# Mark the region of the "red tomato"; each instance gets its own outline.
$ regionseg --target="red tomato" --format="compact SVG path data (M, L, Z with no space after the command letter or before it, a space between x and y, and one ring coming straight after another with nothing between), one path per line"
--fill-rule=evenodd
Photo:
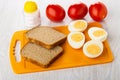
M88 11L88 10L87 6L83 3L78 3L80 4L74 4L69 7L68 11L68 15L71 19L76 20L77 19L81 19L86 16L86 15Z
M65 11L60 5L56 5L53 4L49 5L48 5L46 9L46 14L48 18L52 21L58 22L63 20L65 17Z
M96 21L102 21L107 15L107 9L105 5L103 3L100 2L90 5L89 9L89 13L93 20L94 19Z

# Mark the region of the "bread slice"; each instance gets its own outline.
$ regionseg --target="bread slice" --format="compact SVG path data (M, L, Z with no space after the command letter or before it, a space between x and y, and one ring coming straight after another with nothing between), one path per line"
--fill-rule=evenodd
M58 45L59 44L63 43L66 39L67 36L64 34L50 27L40 26L41 27L36 27L30 30L26 33L27 38L29 38L31 42L33 42L39 44L44 47L48 49L50 49Z
M41 47L41 46L34 43L29 42L29 43L26 44L21 50L21 56L25 57L26 58L32 62L39 64L41 67L48 67L54 60L60 56L63 50L62 47L58 46L55 47L51 49L47 49L43 47Z

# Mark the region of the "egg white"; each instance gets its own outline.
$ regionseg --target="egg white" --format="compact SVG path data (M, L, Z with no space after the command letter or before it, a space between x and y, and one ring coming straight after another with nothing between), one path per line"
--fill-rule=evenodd
M87 28L87 22L84 20L76 20L72 22L68 25L68 30L71 32L79 31L82 32ZM84 28L78 29L74 28L74 24L79 21L80 21L81 21L86 24Z
M108 34L104 29L96 27L93 27L89 29L88 32L89 37L94 40L99 40L103 42L104 41L107 39ZM105 35L98 37L97 37L92 34L97 30L103 30L105 33Z
M87 57L91 58L95 58L101 55L103 51L103 43L100 41L95 40L91 40L87 42L86 42L83 47L83 52ZM87 47L92 44L96 44L95 45L99 46L100 50L101 51L97 54L91 54L88 52L87 51Z
M69 32L67 39L70 46L75 49L78 49L82 47L85 41L85 37L83 33L81 32L71 32L70 34ZM82 39L80 42L76 42L71 39L71 37L73 34L77 34L75 33L81 34L83 38Z

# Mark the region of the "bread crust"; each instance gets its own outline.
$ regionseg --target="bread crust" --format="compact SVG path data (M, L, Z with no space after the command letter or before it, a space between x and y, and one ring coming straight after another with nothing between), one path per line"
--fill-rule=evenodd
M28 58L24 56L21 56L25 58L24 59L36 65L40 66L44 68L48 68L55 60L56 62L56 58L57 59L64 53L62 52L61 52L51 60L48 64L44 65L43 64L36 61L30 58Z
M20 51L21 56L26 60L36 65L38 65L44 68L48 68L51 64L63 54L63 48L61 46L61 50L58 55L54 56L54 58L49 61L48 64L44 65L45 64L39 63L39 62L32 59L33 58L29 58L25 56L24 57L24 53L22 53L22 51L27 44L31 43L32 42L27 42L29 43L26 43ZM39 45L38 44L38 46L39 46Z
M63 43L64 41L65 43L66 38L67 37L64 38L57 42L53 44L51 44L49 45L44 43L31 38L28 38L30 41L31 42L35 43L44 47L48 49L51 49L58 45Z
M51 49L60 44L64 43L66 40L67 36L56 42L52 44L48 44L44 43L41 41L35 40L37 39L30 38L26 35L26 36L30 41L31 42L35 43L44 47L48 49ZM29 30L30 31L34 29L38 27L35 27ZM42 27L49 27L47 26L39 26ZM27 30L26 34L29 32Z

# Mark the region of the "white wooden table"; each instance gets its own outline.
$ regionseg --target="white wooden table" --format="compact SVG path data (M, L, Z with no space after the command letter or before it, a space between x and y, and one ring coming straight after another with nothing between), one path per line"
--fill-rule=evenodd
M13 73L10 63L9 58L9 47L10 41L12 36L15 31L25 29L24 23L23 12L23 5L25 1L26 0L0 0L0 80L119 80L120 78L120 0L101 0L101 2L105 3L108 9L108 14L106 19L102 22L101 23L108 33L109 34L108 39L111 49L114 55L114 61L110 63L98 65L89 66L73 68L56 70L50 71L40 72L25 74L17 74ZM41 16L41 25L48 25L52 26L63 25L67 25L71 21L69 17L67 15L62 23L55 23L48 20L45 14L45 9L48 4L52 3L56 3L62 5L65 9L67 11L68 6L73 3L81 1L87 4L88 6L93 3L99 1L97 0L55 0L37 0L38 5L39 5ZM87 16L85 18L88 22L91 21L93 21L90 17L88 13Z

